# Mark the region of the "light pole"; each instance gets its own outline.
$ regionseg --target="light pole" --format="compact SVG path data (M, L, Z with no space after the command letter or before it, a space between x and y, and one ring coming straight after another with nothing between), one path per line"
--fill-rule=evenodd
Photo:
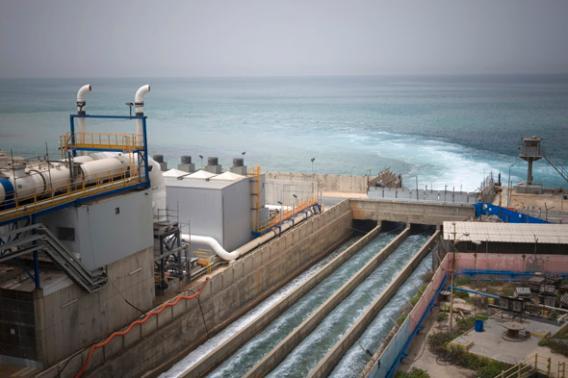
M280 206L280 224L282 223L283 217L283 202L281 201L277 201L277 202Z
M296 194L292 194L293 198L294 198L293 207L292 217L294 216L295 212L297 198L298 198Z
M450 333L453 329L453 322L454 288L454 279L456 267L457 234L456 229L456 223L452 221L453 230L452 235L453 233L453 239L452 266L450 280L450 285L451 289L450 294L450 301L449 322L449 327ZM471 235L468 233L463 233L462 236L468 237Z
M200 169L203 169L203 155L198 155L199 159L200 157L200 162L201 166Z
M509 165L508 170L507 198L506 207L509 208L510 208L511 192L512 188L511 173L511 168L519 161L515 160L512 164Z
M309 160L311 161L312 175L312 197L315 197L315 176L314 167L315 157L313 157Z

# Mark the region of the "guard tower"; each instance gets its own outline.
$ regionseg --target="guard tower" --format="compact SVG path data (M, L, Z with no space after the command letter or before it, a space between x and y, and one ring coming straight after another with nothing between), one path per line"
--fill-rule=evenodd
M528 166L526 183L518 186L517 189L519 191L529 193L540 193L542 190L541 186L533 184L533 162L542 159L544 156L541 148L541 144L542 138L537 136L523 138L522 143L520 147L520 152L519 157L524 160L528 161Z

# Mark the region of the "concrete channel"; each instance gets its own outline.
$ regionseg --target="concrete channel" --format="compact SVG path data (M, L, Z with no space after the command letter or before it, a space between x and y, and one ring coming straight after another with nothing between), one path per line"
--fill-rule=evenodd
M381 231L381 225L379 224L345 250L330 261L302 285L270 307L257 321L253 322L242 329L230 338L206 354L196 363L186 369L180 376L189 377L204 376L229 357L294 303L337 269L378 235Z
M310 372L334 345L346 334L355 320L360 317L373 302L389 285L393 279L398 275L431 235L431 232L414 232L400 244L397 249L363 281L317 325L315 329L302 340L267 376L272 377L287 377L307 376Z
M341 339L328 352L310 372L308 377L327 377L345 353L361 335L373 320L379 312L391 299L420 263L439 237L441 231L436 231L425 243L398 275L389 285L372 303L359 318L357 318L353 324Z
M397 235L403 228L398 228L387 231L382 231L371 240L357 252L347 259L330 274L294 303L272 322L214 370L208 375L211 377L242 376L256 364L259 360L305 320L323 303L351 277Z
M265 376L285 358L307 335L311 333L324 317L340 303L390 255L410 233L410 227L407 227L368 262L338 290L321 305L299 326L266 355L250 370L246 374L247 377L258 377Z
M376 350L375 356L385 345L386 341L393 330L393 325L396 328L401 311L411 305L410 299L419 292L423 282L422 278L424 274L432 271L432 257L430 252L420 263L403 285L399 288L393 297L378 313L375 318L366 328L362 334L343 355L340 360L335 366L329 376L333 378L354 378L365 376L365 372L369 371L376 361L368 355Z

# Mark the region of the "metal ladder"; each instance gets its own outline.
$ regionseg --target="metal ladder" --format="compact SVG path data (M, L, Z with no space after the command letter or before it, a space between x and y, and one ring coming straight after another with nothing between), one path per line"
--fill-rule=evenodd
M102 267L92 272L85 267L81 263L57 238L46 226L40 223L37 223L32 225L19 228L11 232L6 239L10 240L4 244L0 245L0 263L35 252L43 252L49 256L53 262L63 270L72 280L89 293L95 292L105 285L107 281L106 273Z

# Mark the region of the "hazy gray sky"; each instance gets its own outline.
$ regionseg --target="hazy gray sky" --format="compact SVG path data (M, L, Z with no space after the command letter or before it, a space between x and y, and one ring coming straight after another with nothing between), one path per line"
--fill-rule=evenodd
M355 74L423 74L568 72L568 0L209 0L154 0L132 1L110 0L0 0L0 77L181 76Z

